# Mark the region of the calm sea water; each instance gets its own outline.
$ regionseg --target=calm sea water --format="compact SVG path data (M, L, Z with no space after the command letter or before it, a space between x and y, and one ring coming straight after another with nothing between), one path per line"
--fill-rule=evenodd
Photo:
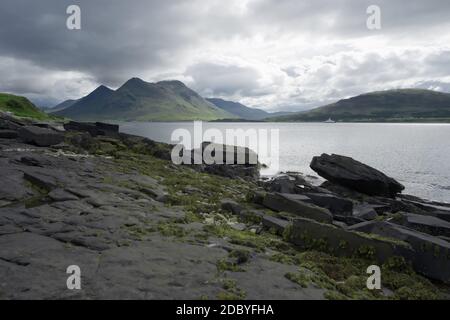
M324 153L334 153L348 156L378 169L405 185L406 193L432 200L450 202L450 124L360 124L338 123L334 124L318 123L203 123L203 129L216 128L224 133L226 129L279 129L280 153L279 171L298 171L308 175L318 176L308 167L312 157ZM163 123L141 123L131 122L121 124L121 132L144 136L157 141L171 143L171 134L175 129L184 128L193 133L193 122ZM274 170L269 169L262 173L272 174Z

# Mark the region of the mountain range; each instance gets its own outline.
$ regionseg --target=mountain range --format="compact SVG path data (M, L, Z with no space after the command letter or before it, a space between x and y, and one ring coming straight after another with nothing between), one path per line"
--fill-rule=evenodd
M67 100L50 110L53 114L77 120L156 121L182 121L195 120L218 121L242 121L321 122L330 118L336 121L351 122L450 122L450 94L436 91L421 89L401 89L371 92L340 100L334 103L306 111L293 113L283 112L270 113L260 109L248 107L240 103L216 98L209 98L205 99L179 81L163 81L155 83L149 83L137 78L132 78L115 91L102 85L88 95L78 100Z
M155 83L146 82L138 78L132 78L115 91L102 85L86 96L78 100L72 101L65 101L49 111L57 115L81 121L94 120L139 121L170 121L205 120L214 120L226 118L234 119L236 116L221 109L206 100L179 81L163 81Z
M207 98L206 100L212 103L222 109L237 116L241 119L252 120L262 120L271 117L282 116L292 114L292 112L278 112L270 113L260 109L248 107L242 104L237 102L229 101L217 98Z
M289 122L304 121L312 121L310 122L324 121L330 118L336 121L353 122L428 122L436 121L439 122L450 122L450 94L430 90L418 89L397 89L382 91L372 92L341 100L335 103L324 106L307 111L285 116L269 118L268 121L285 121Z

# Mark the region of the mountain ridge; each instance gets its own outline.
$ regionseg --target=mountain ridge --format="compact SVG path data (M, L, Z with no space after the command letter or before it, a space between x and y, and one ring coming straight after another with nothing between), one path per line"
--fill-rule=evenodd
M311 110L300 112L287 116L269 118L270 121L309 121L313 122L324 121L330 118L336 121L357 122L384 122L409 121L413 122L426 121L450 121L450 94L432 90L408 88L369 92L345 99L342 99L334 103L319 107Z
M78 100L67 108L53 113L54 114L82 121L90 120L141 121L167 121L202 120L215 120L223 118L235 118L235 116L221 109L207 101L195 92L178 80L167 80L154 83L147 82L138 78L131 78L115 91L103 85L98 87L88 95Z

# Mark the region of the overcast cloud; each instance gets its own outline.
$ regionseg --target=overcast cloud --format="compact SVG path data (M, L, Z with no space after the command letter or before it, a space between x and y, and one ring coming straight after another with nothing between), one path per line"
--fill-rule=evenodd
M179 79L206 97L220 97L234 100L270 111L285 110L303 110L369 91L409 87L425 88L450 92L450 0L339 0L158 0L81 0L2 0L0 10L0 92L9 92L26 96L40 105L51 105L69 98L77 98L88 93L101 83L115 89L128 79L136 76L148 81ZM82 30L66 29L66 7L74 3L81 7ZM368 30L366 26L366 9L371 3L381 7L382 30Z

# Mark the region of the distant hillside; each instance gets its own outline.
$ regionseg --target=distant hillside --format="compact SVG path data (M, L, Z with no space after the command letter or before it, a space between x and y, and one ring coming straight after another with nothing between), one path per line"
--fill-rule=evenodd
M16 116L20 117L24 117L31 118L39 120L47 120L54 119L54 117L48 115L44 112L39 109L25 97L13 95L12 94L0 93L0 111L6 112L10 112Z
M65 109L71 106L77 102L79 100L75 100L69 99L70 100L66 100L53 107L49 108L48 107L45 111L49 113L60 111Z
M324 121L330 118L336 121L346 121L350 122L367 121L371 122L396 121L415 122L426 121L450 121L450 94L428 90L416 89L400 89L398 90L393 90L374 92L361 95L347 99L341 100L335 103L304 112L296 113L292 115L272 118L269 120L276 121Z
M284 112L270 113L260 109L248 107L242 104L237 102L229 101L217 98L210 98L205 100L207 100L215 105L220 108L232 114L233 114L242 119L249 120L262 120L269 117L276 116L280 116L290 114L289 112Z
M221 109L207 101L192 90L187 87L180 81L163 81L155 83L149 83L137 78L132 78L115 91L104 86L100 86L88 95L78 100L73 104L67 108L56 112L54 114L81 121L92 120L145 121L174 121L197 120L213 120L225 118L234 118L237 117Z

